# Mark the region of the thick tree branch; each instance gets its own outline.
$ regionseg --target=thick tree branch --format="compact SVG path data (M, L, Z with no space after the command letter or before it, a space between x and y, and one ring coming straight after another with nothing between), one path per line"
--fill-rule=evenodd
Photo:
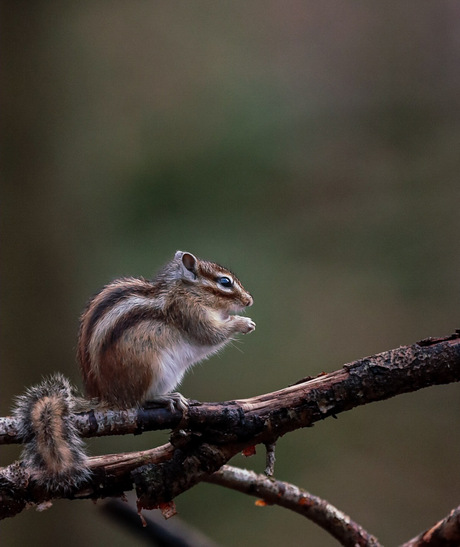
M205 429L207 434L223 442L262 434L269 441L285 433L303 427L308 427L317 421L364 404L389 398L399 394L415 391L430 386L460 381L460 333L448 337L427 339L410 346L405 346L352 362L334 372L304 379L284 389L247 399L218 403L200 403L193 400L186 415L164 408L152 408L100 411L96 410L76 415L74 420L82 437L95 437L111 435L140 434L145 431L177 428L198 431ZM17 425L13 417L2 417L0 421L0 444L11 444L20 442L17 436Z
M343 545L349 547L363 546L368 547L380 547L378 540L367 532L347 515L343 513L328 502L310 494L294 485L246 470L225 465L204 480L207 482L231 488L246 494L262 498L267 505L276 504L301 514L311 520L331 534Z
M169 444L141 453L112 455L89 459L93 477L84 488L70 497L98 497L115 496L136 487L140 508L154 507L167 502L216 471L235 454L259 443L270 444L286 433L358 406L437 384L460 381L460 337L457 333L444 339L431 339L355 361L334 372L303 380L294 385L275 392L247 399L220 403L193 403L183 417L180 412L154 408L122 411L93 411L77 415L74 420L82 436L88 437L118 434L139 434L147 430L174 428ZM38 489L22 465L13 464L0 472L0 494L3 504L0 510L0 517L12 516L22 510L28 503L39 504L50 500L50 495ZM11 418L3 418L0 424L0 441L6 443L18 442L15 421Z

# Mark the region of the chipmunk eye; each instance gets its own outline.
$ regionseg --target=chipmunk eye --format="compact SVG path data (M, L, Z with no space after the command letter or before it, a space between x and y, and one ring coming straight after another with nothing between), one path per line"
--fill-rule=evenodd
M224 287L229 288L233 286L233 281L228 277L224 277L226 276L217 278L217 282Z

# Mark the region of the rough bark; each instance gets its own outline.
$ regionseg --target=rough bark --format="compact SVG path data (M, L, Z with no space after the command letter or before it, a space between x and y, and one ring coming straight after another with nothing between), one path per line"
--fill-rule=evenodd
M444 339L430 339L365 358L345 365L337 371L302 380L281 390L247 399L217 403L204 403L192 402L184 417L180 412L154 408L120 411L92 411L75 416L75 423L83 437L124 434L138 434L148 430L173 428L169 444L146 451L89 458L92 478L80 491L71 493L70 498L97 498L121 495L126 491L136 488L139 509L157 507L170 502L178 495L211 475L237 453L260 443L271 445L281 436L296 429L307 427L318 421L359 406L434 385L460 381L460 336L458 332ZM21 464L15 463L0 471L1 518L15 515L29 504L46 504L52 498L47 492L39 489ZM1 418L0 423L0 443L18 443L15 421L11 418Z

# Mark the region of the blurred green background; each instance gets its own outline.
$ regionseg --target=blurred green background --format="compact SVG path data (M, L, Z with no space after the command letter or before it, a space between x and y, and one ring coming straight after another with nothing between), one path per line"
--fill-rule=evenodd
M250 311L258 330L189 373L180 389L185 396L211 401L248 397L281 388L305 376L335 370L348 361L458 329L459 282L460 8L455 1L364 2L266 1L47 2L2 2L2 245L1 412L8 415L13 396L56 369L81 386L74 356L79 313L90 295L119 274L150 276L180 248L233 268L256 300ZM457 385L438 387L360 408L279 440L275 475L330 500L390 546L408 539L460 504L458 413L460 405ZM175 500L181 517L223 545L259 546L280 544L330 546L337 543L311 523L278 507L254 507L254 499L210 485L200 485ZM3 545L142 545L103 517L91 501L60 501L43 514L30 510L1 524ZM90 441L91 454L147 448L168 441L166 433ZM238 456L232 463L263 471L263 450L250 460ZM1 447L3 465L18 457L20 447Z

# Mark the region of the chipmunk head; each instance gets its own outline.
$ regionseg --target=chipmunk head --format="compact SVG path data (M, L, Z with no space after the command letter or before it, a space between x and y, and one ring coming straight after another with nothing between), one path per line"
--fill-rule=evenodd
M174 260L177 263L182 280L195 286L201 290L206 297L207 302L223 310L232 311L238 311L253 304L253 298L245 289L237 277L227 269L217 264L196 258L192 253L187 252L177 251Z

